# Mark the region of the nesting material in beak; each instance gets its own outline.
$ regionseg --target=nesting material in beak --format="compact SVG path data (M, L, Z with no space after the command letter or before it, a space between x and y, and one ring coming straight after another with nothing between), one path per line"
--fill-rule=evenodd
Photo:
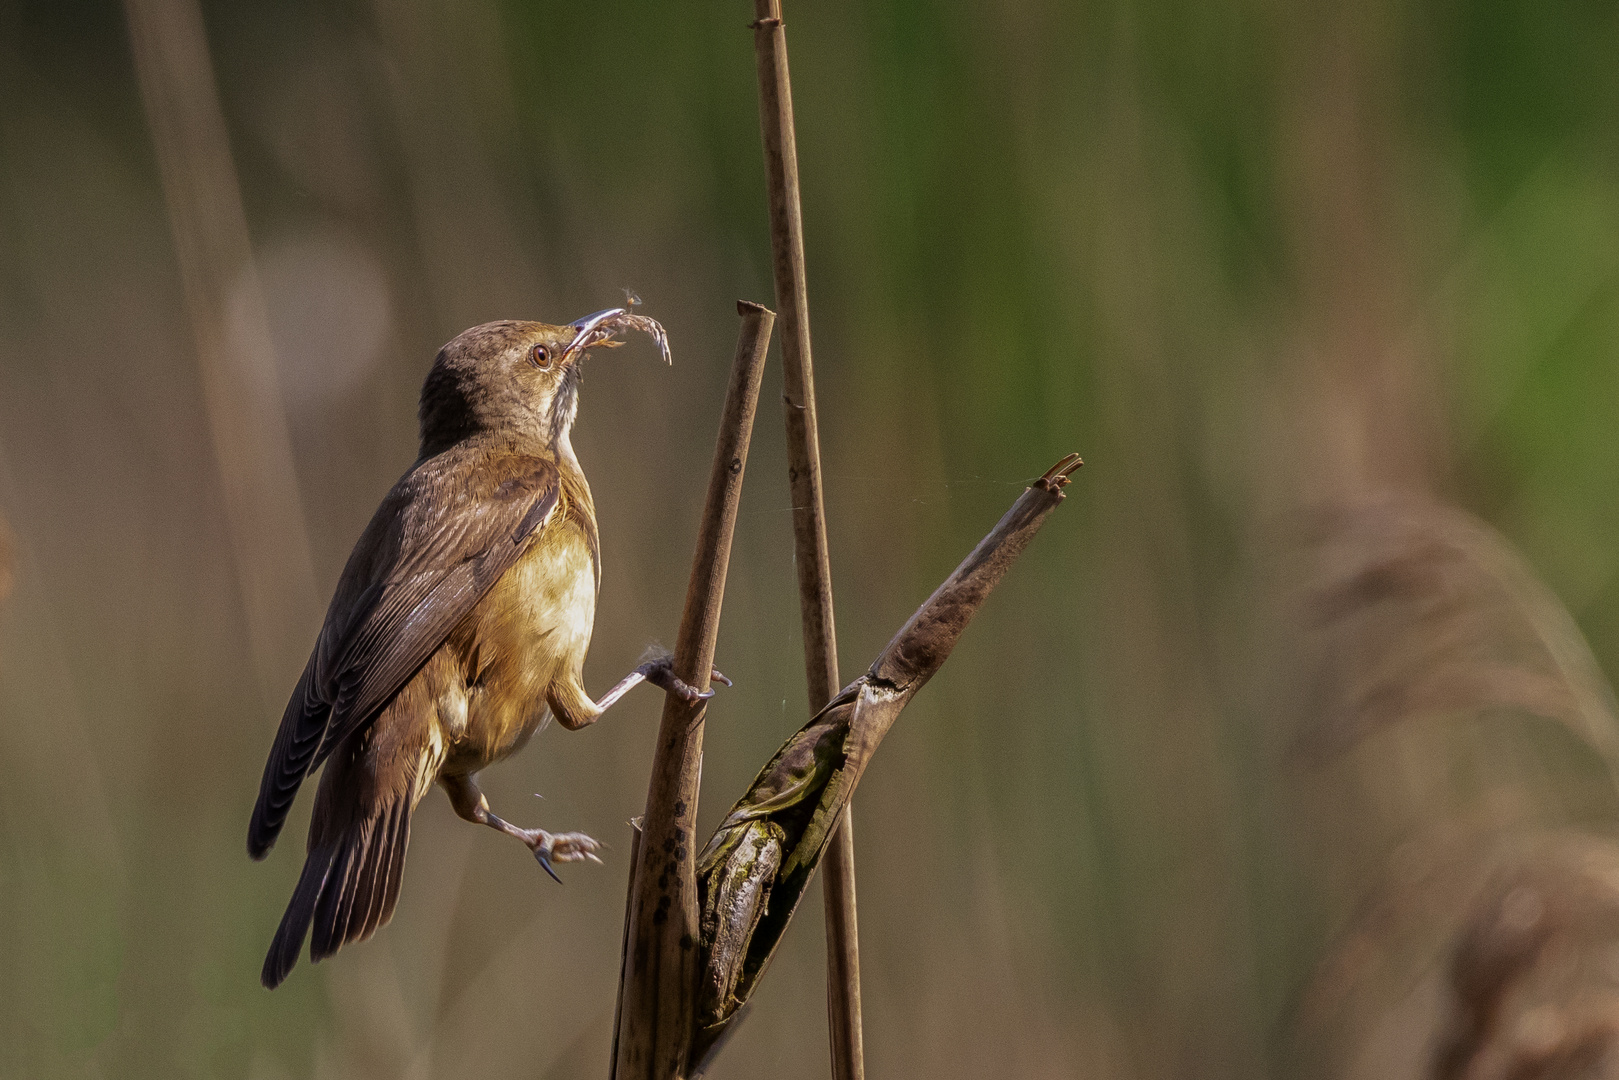
M614 308L595 313L571 324L577 333L564 352L564 359L597 346L618 346L620 342L609 340L618 334L630 330L638 330L651 336L657 345L665 362L673 364L665 330L656 320L636 314L625 308Z

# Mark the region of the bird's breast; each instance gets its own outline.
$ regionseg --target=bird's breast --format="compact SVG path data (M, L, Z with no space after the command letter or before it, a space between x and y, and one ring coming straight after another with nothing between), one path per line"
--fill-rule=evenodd
M460 642L465 691L464 719L460 730L449 730L451 748L447 768L474 771L519 749L545 717L547 688L564 670L582 667L593 628L596 593L595 565L588 536L568 518L559 514L534 537L524 555L501 577L469 617Z

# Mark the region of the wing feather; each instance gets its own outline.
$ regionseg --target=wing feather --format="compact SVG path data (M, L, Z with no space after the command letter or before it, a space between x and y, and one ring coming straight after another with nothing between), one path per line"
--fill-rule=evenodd
M385 498L350 557L308 664L289 702L267 762L249 833L249 853L260 859L274 843L301 784L341 740L368 724L417 672L525 549L529 538L548 521L558 503L561 485L555 460L463 445L416 464Z

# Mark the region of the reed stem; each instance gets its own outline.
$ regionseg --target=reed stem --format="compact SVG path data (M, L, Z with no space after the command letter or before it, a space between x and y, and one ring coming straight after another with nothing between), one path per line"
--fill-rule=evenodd
M790 78L780 0L755 0L755 45L759 84L761 127L768 183L775 293L783 324L782 344L788 459L810 713L818 713L840 688L807 303L806 274ZM834 836L823 882L826 915L828 1020L834 1080L864 1080L857 921L851 812L846 807Z
M672 693L666 697L632 875L617 1010L613 1074L619 1080L668 1080L686 1076L692 1034L699 931L694 836L706 701L689 703ZM709 688L721 608L744 471L774 314L759 304L738 301L742 321L673 660L676 676L700 690Z

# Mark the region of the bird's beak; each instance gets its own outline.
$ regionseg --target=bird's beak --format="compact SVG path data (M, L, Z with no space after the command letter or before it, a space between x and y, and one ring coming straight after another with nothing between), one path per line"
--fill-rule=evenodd
M629 330L641 330L654 338L666 363L672 363L666 334L661 324L648 317L635 314L626 308L613 308L594 313L570 324L574 336L562 355L565 360L594 347L613 347L622 343L610 339L618 333Z

